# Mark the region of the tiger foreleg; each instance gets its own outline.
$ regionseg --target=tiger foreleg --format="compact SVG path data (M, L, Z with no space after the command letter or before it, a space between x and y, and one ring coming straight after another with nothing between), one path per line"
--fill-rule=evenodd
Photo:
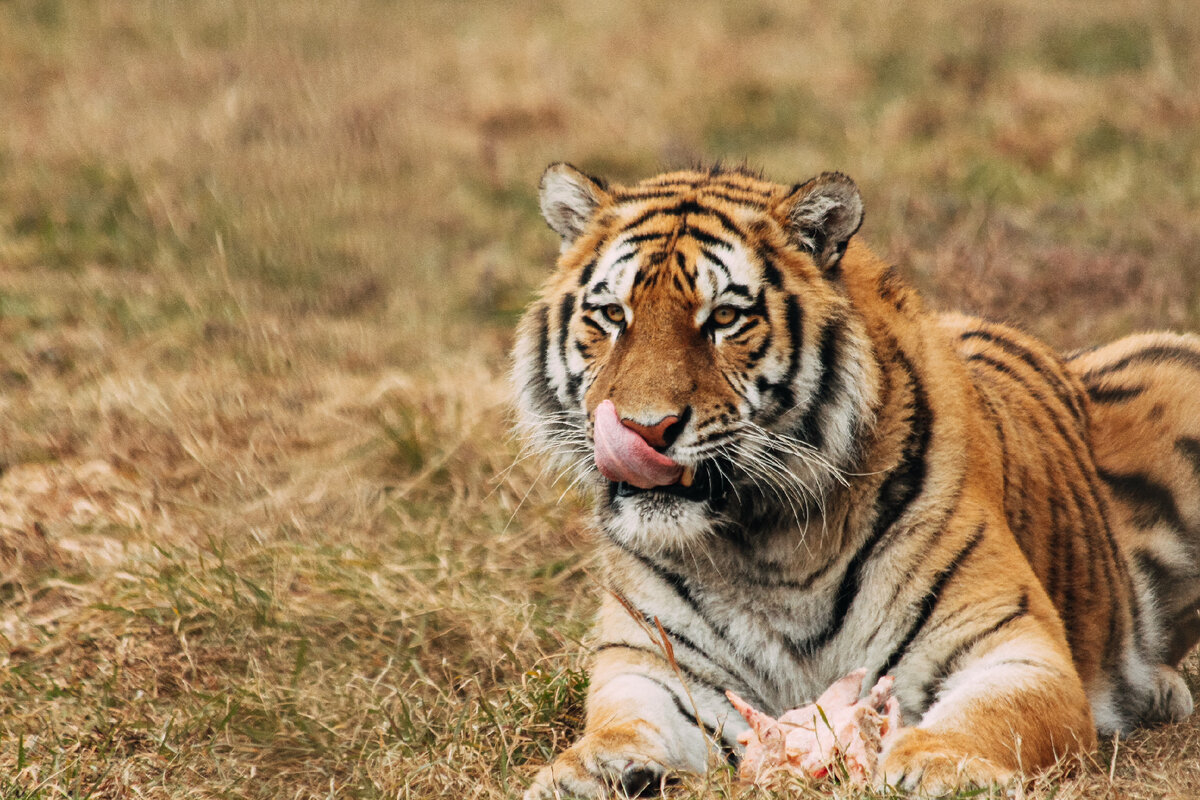
M1066 650L1047 637L1038 637L1036 628L967 663L944 682L935 701L916 727L904 729L891 741L883 755L881 782L912 792L935 796L968 786L1007 785L1025 774L1047 768L1065 757L1094 748L1095 732L1086 696Z
M717 760L718 746L705 732L704 712L691 706L691 701L680 682L667 675L617 671L620 667L611 665L594 670L584 735L538 773L525 795L526 800L541 800L560 797L589 798L610 797L616 792L630 797L659 787L669 773L682 771L700 773Z

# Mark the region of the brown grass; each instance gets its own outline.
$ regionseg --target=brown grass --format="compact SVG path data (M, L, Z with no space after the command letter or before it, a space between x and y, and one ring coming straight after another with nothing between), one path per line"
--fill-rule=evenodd
M0 629L0 798L503 797L519 792L535 768L574 735L586 683L582 640L598 592L589 570L586 499L567 493L508 439L504 374L512 324L552 260L555 242L538 219L534 186L543 164L560 157L621 180L697 159L746 159L784 181L839 167L861 182L869 213L863 236L891 255L934 302L1010 318L1068 348L1146 327L1200 328L1200 25L1189 3L934 2L823 4L580 4L100 2L13 0L0 5ZM1071 775L1046 777L1031 797L1196 797L1200 791L1200 722L1111 742ZM753 795L721 774L684 783L678 796Z

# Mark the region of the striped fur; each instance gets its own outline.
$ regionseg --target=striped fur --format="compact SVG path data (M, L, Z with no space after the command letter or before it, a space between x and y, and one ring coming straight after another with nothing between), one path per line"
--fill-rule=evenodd
M558 268L520 325L513 358L521 426L532 443L597 493L597 520L610 590L600 608L584 736L537 776L527 797L605 796L613 786L636 790L670 770L698 771L737 754L742 721L723 696L730 688L772 715L810 701L834 680L858 667L893 676L907 727L885 755L880 780L929 791L1000 782L1094 745L1096 735L1187 715L1192 701L1174 667L1199 636L1200 339L1162 335L1133 338L1066 360L1014 329L959 315L932 315L893 270L853 238L863 217L858 192L849 178L833 173L787 188L735 169L671 173L629 187L609 186L564 165L553 165L542 180L542 213L563 239ZM646 426L673 414L682 420L663 452L698 475L694 486L638 490L605 481L592 465L591 418L601 400L611 400L623 418ZM737 310L733 324L716 325L713 311L728 305Z

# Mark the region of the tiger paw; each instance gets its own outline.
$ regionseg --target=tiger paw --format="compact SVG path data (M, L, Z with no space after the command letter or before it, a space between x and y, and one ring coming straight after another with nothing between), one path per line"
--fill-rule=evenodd
M1148 717L1149 722L1180 722L1192 714L1194 707L1190 690L1183 678L1175 669L1167 666L1159 666L1155 685L1156 700Z
M1016 775L1015 771L978 755L971 755L967 749L925 730L910 728L902 733L893 746L885 753L879 777L879 783L923 797L940 797L965 788L1004 786L1012 782Z
M555 761L540 771L524 795L524 800L548 800L560 798L577 798L581 800L596 800L613 796L634 797L660 790L666 774L662 761L633 751L627 738L606 731L586 736L558 756Z

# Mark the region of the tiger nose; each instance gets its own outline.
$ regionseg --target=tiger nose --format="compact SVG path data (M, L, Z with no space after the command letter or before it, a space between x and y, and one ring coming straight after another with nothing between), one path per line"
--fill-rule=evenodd
M662 450L668 447L676 440L683 429L690 411L690 407L680 415L668 415L649 425L640 423L632 419L623 417L621 421L623 425L639 434L648 444L657 449Z

